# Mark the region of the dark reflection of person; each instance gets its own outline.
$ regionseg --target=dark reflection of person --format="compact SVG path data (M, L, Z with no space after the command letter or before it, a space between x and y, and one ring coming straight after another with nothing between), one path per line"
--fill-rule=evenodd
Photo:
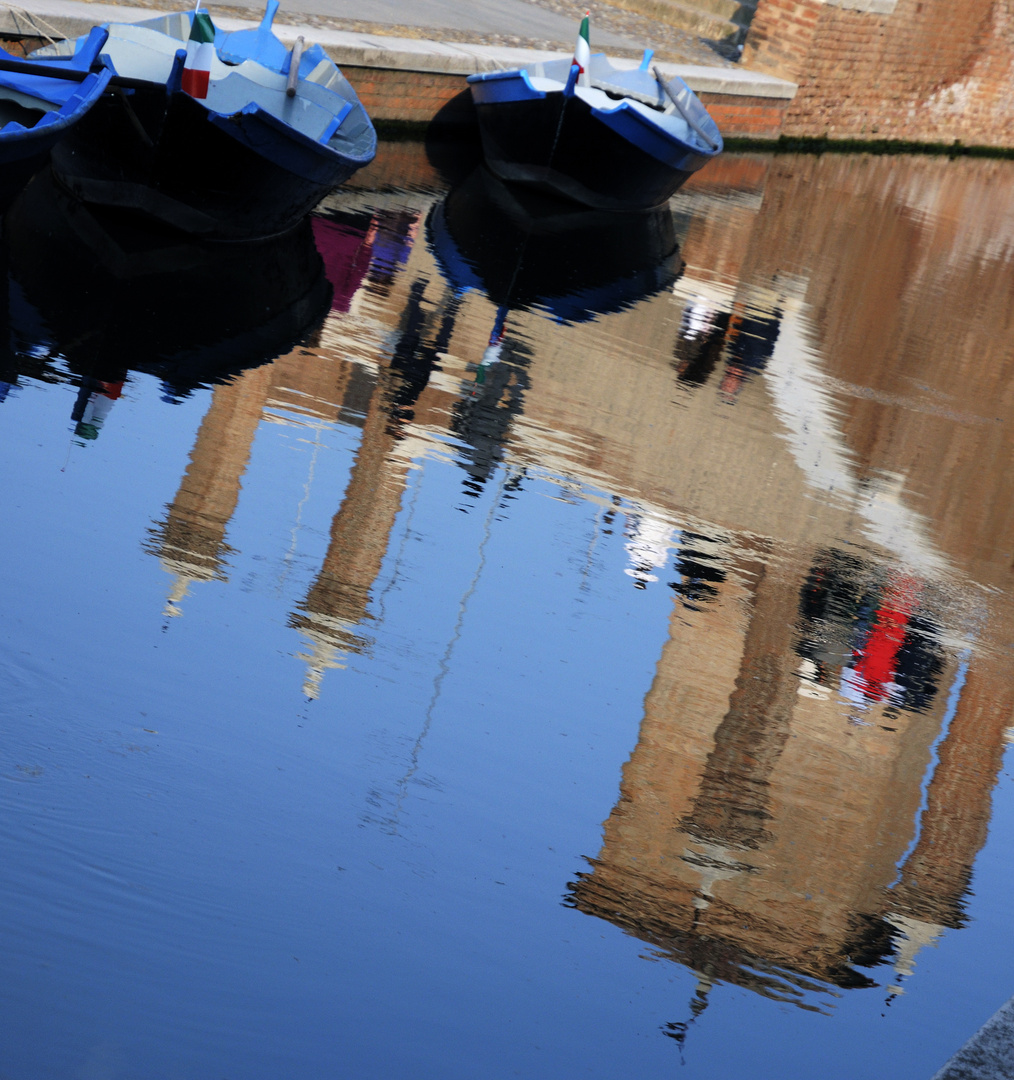
M388 296L394 279L399 268L407 262L419 228L420 216L419 212L405 208L380 211L375 214L366 239L371 249L371 258L367 279L373 292L381 296Z
M715 369L721 357L730 318L730 313L717 310L701 297L692 297L684 309L674 348L673 363L680 382L691 387L704 385Z
M513 418L522 412L526 390L530 388L529 369L531 354L527 347L505 332L502 322L499 318L480 364L476 365L474 382L466 383L461 396L453 405L450 428L462 441L457 463L468 473L464 485L467 496L477 498L505 455L506 441Z
M764 369L774 350L779 335L781 320L781 311L777 309L767 314L753 309L740 310L732 313L725 336L726 366L721 385L721 391L726 401L733 402L747 380Z
M439 323L435 334L430 334L430 319L423 304L427 281L423 277L412 282L407 302L402 314L388 370L390 374L386 391L392 418L409 423L414 417L414 407L435 369L439 368L440 355L447 351L460 304L460 297L452 295L443 311L438 315Z
M717 598L719 588L726 579L726 573L719 556L706 550L708 538L696 533L684 532L681 537L681 543L675 562L675 568L679 575L678 580L670 582L669 586L680 599L684 606L692 610L700 610L702 605L713 601Z
M819 552L802 588L800 599L801 635L796 651L802 660L798 675L813 688L834 688L861 708L881 701L914 712L925 712L937 694L937 681L944 664L937 627L919 610L920 582L907 575L886 571L864 560L834 549Z

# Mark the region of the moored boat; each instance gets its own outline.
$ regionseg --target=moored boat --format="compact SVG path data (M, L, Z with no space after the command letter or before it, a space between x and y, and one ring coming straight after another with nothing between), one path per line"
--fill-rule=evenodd
M467 78L478 117L486 165L503 180L548 189L592 208L622 211L653 208L665 202L691 175L722 151L723 141L717 126L691 88L677 76L665 77L652 63L649 49L638 67L610 61L603 53L589 54L586 14L574 58L540 62L529 67L476 74Z
M79 42L76 49L56 62L43 64L0 50L0 206L7 205L45 163L52 148L85 116L108 86L113 71L106 66L91 70L108 35L103 29L97 27Z
M88 203L126 208L203 239L234 241L267 237L291 229L328 193L373 159L376 149L375 130L352 87L319 45L288 50L276 40L281 56L267 57L262 34L244 47L243 37L216 32L206 11L176 13L133 24L111 23L100 55L129 86L123 93L105 96L74 131L53 149L53 173L72 193ZM59 43L31 54L49 59L75 49L72 43ZM261 26L271 38L270 17Z

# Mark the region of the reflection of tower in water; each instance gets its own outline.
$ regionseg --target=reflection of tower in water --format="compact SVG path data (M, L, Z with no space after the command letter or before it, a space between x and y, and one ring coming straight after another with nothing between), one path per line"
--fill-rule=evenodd
M614 923L697 974L692 1012L700 1013L712 984L729 982L812 1009L829 990L875 985L863 968L891 962L895 985L913 970L915 954L948 928L959 927L974 856L983 843L1011 694L1004 688L1001 702L989 701L987 686L1001 687L988 655L979 663L984 675L974 681L963 661L946 660L933 625L919 606L920 585L850 556L822 551L802 580L762 550L741 552L724 560L725 577L703 607L678 604L646 703L638 743L624 769L619 801L606 822L600 854L570 886L568 904ZM834 665L866 671L862 723L855 723L857 703L840 694ZM813 602L815 580L838 598L823 620ZM812 670L798 670L800 656L824 672L827 693L815 694ZM673 1023L665 1032L682 1043L687 1024Z
M792 625L783 616L786 604L796 602L793 587L776 576L769 566L760 561L744 568L751 584L751 612L742 646L740 669L728 702L728 710L714 733L714 748L708 756L691 812L680 822L685 832L702 846L702 867L741 866L728 852L756 850L770 839L768 829L771 774L789 735L789 725L796 696L791 671L785 671L784 657L791 649L794 637Z
M298 657L309 665L303 688L308 697L317 698L326 669L344 666L345 656L366 650L368 641L359 628L370 619L369 608L372 590L383 563L407 483L411 462L396 451L441 355L447 348L459 304L453 296L442 308L430 314L424 302L426 280L412 281L390 354L381 367L366 412L361 441L342 502L332 521L326 556L310 589L289 621L309 639L310 649Z
M290 618L290 625L309 639L311 650L298 656L309 665L303 688L308 697L318 698L322 677L328 668L344 666L344 656L363 651L369 643L359 629L367 619L371 587L379 574L390 536L401 502L410 463L396 461L391 455L397 440L384 390L391 377L389 368L382 372L368 407L359 448L340 507L332 520L327 551L320 569L307 594Z
M165 613L170 616L182 615L181 603L192 583L227 579L226 566L233 551L226 539L229 524L236 509L254 440L268 405L277 399L294 411L305 412L311 402L310 420L332 422L340 415L346 419L358 406L363 393L360 367L339 362L322 365L318 357L300 349L271 363L244 373L214 387L208 409L198 431L185 473L173 501L166 508L165 517L150 530L147 548L159 557L174 580ZM303 388L291 402L289 387Z
M273 365L265 365L213 390L210 406L202 422L181 484L164 518L150 532L149 547L174 579L164 614L174 617L183 613L180 604L192 583L226 579L224 567L231 550L225 540L227 526L236 508L253 441L274 375Z

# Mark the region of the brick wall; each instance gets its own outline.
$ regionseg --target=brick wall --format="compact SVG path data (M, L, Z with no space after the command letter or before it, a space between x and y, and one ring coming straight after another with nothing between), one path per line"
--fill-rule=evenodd
M445 106L458 96L466 87L464 76L456 74L431 73L389 68L360 67L343 64L341 69L353 86L363 105L374 120L393 120L409 122L428 123Z
M718 126L724 137L777 138L782 131L786 110L790 103L788 99L771 98L702 92L698 96Z
M864 11L841 5L862 0L820 3L815 0L760 0L743 59L744 66L794 80L800 88L785 113L784 135L880 139L1007 147L1014 146L1014 0L873 0Z

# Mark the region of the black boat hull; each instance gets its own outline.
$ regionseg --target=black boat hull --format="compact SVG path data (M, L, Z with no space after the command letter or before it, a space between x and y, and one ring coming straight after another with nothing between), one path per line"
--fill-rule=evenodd
M183 92L168 93L162 86L104 97L52 152L53 175L75 196L92 204L128 209L203 240L232 241L260 239L285 232L302 220L330 190L347 180L363 163L333 161L324 170L304 167L305 163L291 153L285 160L253 151L241 138L240 125L255 123L257 118L220 119ZM285 138L264 125L264 141Z
M623 211L650 209L663 204L708 158L695 157L686 161L690 168L676 168L645 151L597 119L589 105L576 96L566 96L561 92L537 98L476 104L485 160L490 169L501 179L558 193L579 203L597 209Z

